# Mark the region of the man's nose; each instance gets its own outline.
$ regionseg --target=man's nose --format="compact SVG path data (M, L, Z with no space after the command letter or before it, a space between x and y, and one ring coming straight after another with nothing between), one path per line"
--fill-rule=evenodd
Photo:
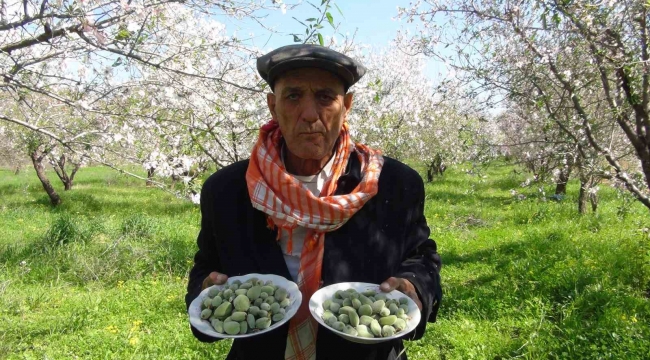
M304 104L303 104L301 117L303 121L311 123L318 121L319 119L318 105L316 101L313 97L309 97L304 100Z

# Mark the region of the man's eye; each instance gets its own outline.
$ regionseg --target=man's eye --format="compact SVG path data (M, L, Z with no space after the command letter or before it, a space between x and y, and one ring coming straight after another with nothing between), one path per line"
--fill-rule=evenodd
M331 101L334 99L331 96L327 95L321 95L320 97L322 101Z
M289 94L287 97L288 99L293 100L297 100L299 98L299 94Z

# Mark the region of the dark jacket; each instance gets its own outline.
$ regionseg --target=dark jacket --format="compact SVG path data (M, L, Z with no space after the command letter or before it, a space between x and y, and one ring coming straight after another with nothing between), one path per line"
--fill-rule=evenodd
M409 339L422 338L428 320L434 323L442 297L439 272L441 264L435 241L428 239L430 232L423 213L425 193L422 179L414 170L395 160L385 157L385 162L380 175L378 193L341 228L326 234L322 272L323 286L341 282L366 282L379 284L391 276L406 278L413 283L423 304L422 320L415 331L404 337ZM200 294L202 281L214 270L232 277L252 273L271 273L291 279L280 247L276 239L277 231L268 229L265 214L252 207L245 180L248 161L244 160L226 167L213 174L204 184L201 195L202 224L197 242L199 247L190 275L186 298L187 307ZM374 345L362 345L347 341L323 327L319 327L317 342L317 359L379 359L406 359L405 354L399 355L403 348L402 339ZM261 355L266 360L283 360L289 321L280 328L263 335L234 341L227 359L259 359ZM338 181L337 194L349 193L360 182L360 162L353 152L345 173ZM217 341L200 333L192 327L193 334L202 342Z

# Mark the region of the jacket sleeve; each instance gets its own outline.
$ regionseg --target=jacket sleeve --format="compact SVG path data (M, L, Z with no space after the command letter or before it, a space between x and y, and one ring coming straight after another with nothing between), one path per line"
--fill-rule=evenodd
M213 179L209 179L204 185L201 192L200 204L201 210L201 228L197 240L198 250L194 257L194 264L190 272L187 289L187 293L185 297L186 309L188 309L192 301L200 294L203 280L213 271L221 272L221 270L214 230L214 221L216 221L216 215L214 211L215 197L214 190L215 188ZM191 326L192 332L197 339L202 342L214 342L220 339L210 337L201 333Z
M405 257L401 263L396 276L409 280L414 286L422 303L421 320L413 334L407 337L412 340L417 340L423 337L428 322L435 322L442 297L441 278L440 280L441 259L437 251L436 241L429 239L430 231L424 215L424 203L425 197L424 184L419 175L414 178L415 192L411 197L414 201L412 205L410 219L406 233L406 238L404 250Z

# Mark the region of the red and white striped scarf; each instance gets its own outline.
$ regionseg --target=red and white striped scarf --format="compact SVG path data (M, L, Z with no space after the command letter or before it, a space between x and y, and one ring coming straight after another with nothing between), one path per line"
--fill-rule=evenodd
M286 251L291 252L292 242L291 231L300 226L308 229L301 254L297 283L303 297L303 301L296 315L291 319L285 356L286 360L306 360L315 358L317 323L310 315L308 304L311 297L318 289L320 283L325 233L336 230L342 226L371 198L377 193L379 176L383 165L383 158L379 152L361 144L352 144L347 122L343 123L332 167L332 176L326 181L319 197L315 196L297 179L287 172L280 155L282 137L278 123L272 120L261 128L258 140L253 149L246 175L248 190L253 206L268 215L269 225L278 227L278 239L282 228L290 232ZM362 178L359 184L350 194L334 195L339 177L345 172L350 155L354 151L359 158L361 165Z

